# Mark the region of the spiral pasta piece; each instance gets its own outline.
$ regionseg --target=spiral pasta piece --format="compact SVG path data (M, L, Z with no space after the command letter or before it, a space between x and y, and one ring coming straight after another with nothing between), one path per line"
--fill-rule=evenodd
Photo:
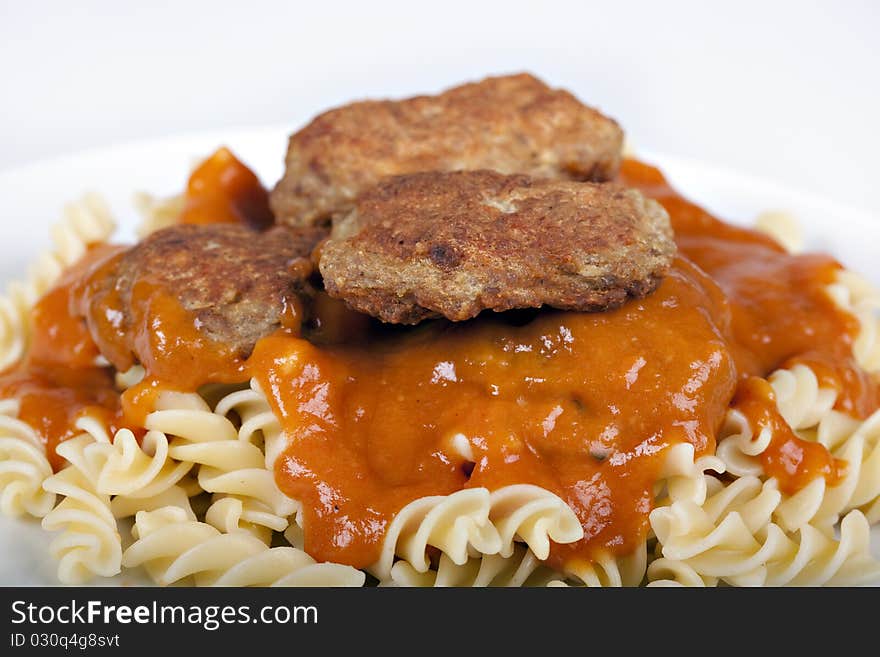
M644 578L647 565L647 546L645 542L629 555L621 556L605 553L593 557L592 561L582 561L566 564L564 578L556 581L551 585L560 586L613 587L634 587L639 585Z
M110 508L115 518L120 519L133 517L140 511L151 511L166 507L176 507L182 509L190 519L195 520L196 515L191 502L192 495L182 485L174 485L153 496L147 497L130 497L122 495L114 497L111 501Z
M776 403L780 413L790 427L796 430L817 426L833 409L837 398L837 391L821 387L818 378L811 368L802 364L796 364L790 368L777 370L768 377L776 398Z
M692 587L701 588L718 586L718 578L702 576L685 562L668 559L662 557L651 562L647 569L648 587Z
M880 412L862 422L834 409L836 391L822 388L815 373L805 365L796 365L791 368L774 372L769 380L776 396L778 408L783 417L802 439L822 443L835 458L847 462L842 477L834 486L829 486L824 477L819 476L795 493L784 497L774 512L773 520L787 531L794 531L807 523L830 534L841 517L852 509L862 509L873 523L880 509ZM751 426L749 419L736 409L730 409L721 430L717 453L730 472L738 476L764 477L760 456L768 447L773 436L773 426Z
M112 443L96 443L89 446L88 451L102 451L103 464L97 476L96 489L105 495L121 495L132 498L144 498L155 497L176 484L192 469L192 463L169 460L169 444L165 434L157 431L150 431L145 434L140 444L129 429L121 429L115 435Z
M94 484L102 464L102 454L88 451L87 447L94 444L94 436L82 434L60 444L56 451L71 464L42 483L45 490L65 498L43 518L42 527L48 531L62 531L51 543L49 550L59 563L58 576L61 582L68 584L82 584L95 575L109 577L121 572L122 547L116 519L111 509L109 495L98 493Z
M489 503L490 507L489 518L494 525L501 539L500 556L509 558L514 552L515 540L525 543L538 559L546 559L549 555L551 542L563 544L574 542L583 538L584 532L579 520L572 510L561 498L547 490L534 485L521 484L505 486L491 493Z
M106 241L115 229L115 224L104 201L97 194L88 194L79 201L65 206L63 219L53 227L51 233L53 249L39 258L31 269L26 282L10 284L5 297L0 298L0 371L19 361L25 352L30 341L31 327L30 311L36 301L54 285L63 270L78 261L85 253L90 244Z
M240 419L240 426L238 432L239 440L257 445L262 444L265 456L265 467L270 471L274 470L274 464L286 445L282 429L256 379L251 379L250 388L233 392L223 397L215 408L215 413L227 417L233 413Z
M137 514L133 534L136 540L123 554L123 564L127 567L143 566L155 581L162 585L192 581L199 586L362 586L365 578L363 573L351 567L337 564L318 564L304 552L292 547L268 548L263 542L246 532L222 533L211 525L189 519L184 511L175 506Z
M799 224L795 217L788 212L777 210L769 210L759 214L754 221L756 229L772 237L790 253L799 253L803 250L804 238Z
M716 578L728 584L741 586L822 585L852 585L867 582L880 575L880 564L871 557L869 547L869 524L859 511L850 512L842 521L839 540L812 525L803 525L794 532L787 532L770 520L782 497L772 480L763 483L755 477L740 477L726 486L716 480L710 484L711 493L704 505L698 506L687 500L675 501L669 506L656 509L650 515L651 526L659 541L664 562L652 570L651 575L672 571L692 578L694 573L702 579Z
M267 545L271 542L273 531L284 531L287 527L287 520L279 521L278 517L268 512L259 505L254 505L251 500L225 495L215 496L205 515L205 521L225 533L245 532L257 538Z
M282 493L276 485L273 473L266 469L264 452L256 445L239 438L239 433L229 419L223 415L212 412L202 398L196 394L164 394L159 402L159 408L147 416L146 427L172 437L168 455L175 461L198 464L198 482L202 489L211 493L233 496L243 501L252 521L260 517L264 525L274 531L281 531L288 526L288 518L298 510L300 505Z
M517 544L510 555L506 557L496 554L469 558L465 564L455 564L447 555L441 555L437 567L421 573L414 569L410 563L402 560L395 563L391 570L390 579L380 583L380 586L411 587L506 587L545 586L558 578L558 574L546 567L528 548L521 544Z
M711 471L719 474L725 472L725 462L714 454L697 457L694 446L689 443L679 443L669 447L666 452L662 467L658 475L658 484L655 493L655 506L661 506L668 503L667 499L688 499L700 505L705 499L707 494L705 473Z
M406 505L395 517L387 529L379 559L369 570L380 580L388 580L396 555L408 562L418 572L426 573L430 566L426 551L429 546L435 547L459 565L465 564L470 554L498 554L503 546L502 539L489 518L490 506L490 493L485 487L461 490L446 496L431 496L420 498Z
M827 288L829 294L838 305L852 314L859 320L860 330L853 344L853 352L860 366L870 372L880 372L880 291L866 279L852 271L844 269L838 272L836 281Z
M56 498L54 493L43 488L42 483L52 475L52 469L45 455L45 449L33 428L17 418L20 404L15 400L0 400L0 512L8 516L20 516L26 514L42 519L54 507Z

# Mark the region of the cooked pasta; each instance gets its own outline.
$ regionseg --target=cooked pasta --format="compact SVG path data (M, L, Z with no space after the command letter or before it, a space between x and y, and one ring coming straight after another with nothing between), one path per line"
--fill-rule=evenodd
M282 430L256 380L251 380L249 388L232 392L222 397L215 407L215 413L228 418L232 412L237 416L240 424L238 432L240 441L263 446L266 468L272 471L279 454L285 446L285 442Z
M55 503L55 494L43 488L43 483L53 472L46 457L43 446L32 427L17 418L19 403L15 400L0 400L0 512L8 516L18 516L27 514L40 519L51 511Z
M880 291L864 278L856 273L848 270L841 270L838 274L835 283L828 287L828 291L837 304L854 315L859 321L861 329L853 344L853 352L862 367L869 371L880 372Z
M243 501L250 523L258 522L272 531L283 531L287 526L289 516L296 512L298 505L279 490L270 471L266 469L264 452L253 443L239 439L239 433L227 417L212 411L199 395L165 394L159 401L158 408L147 417L146 424L151 431L159 431L173 437L168 453L174 461L198 464L198 482L202 489L211 493L233 496Z
M159 431L148 431L139 442L129 429L121 429L114 437L112 443L97 443L89 449L102 452L103 463L97 476L96 487L102 494L132 498L150 498L161 494L177 484L192 469L192 462L174 462L169 459L169 446L167 436Z
M798 253L802 251L804 244L804 237L800 226L796 218L788 212L776 210L764 211L755 218L755 228L767 233L791 253Z
M499 554L474 557L468 559L465 564L456 564L447 555L441 555L437 566L425 572L418 572L409 562L401 560L395 563L391 570L389 579L380 583L380 586L413 587L469 587L473 588L490 587L507 587L546 586L558 579L558 574L548 568L524 545L518 544L507 558Z
M89 245L106 241L115 229L115 224L104 201L97 194L89 194L77 202L65 206L63 219L52 228L53 249L41 256L33 266L26 282L10 284L6 297L0 297L0 370L4 370L23 356L29 342L31 330L29 312L35 302L50 289L64 269L74 264L82 257Z
M97 492L95 484L102 462L101 455L87 450L96 442L92 435L84 433L59 445L58 451L70 464L58 473L47 478L43 484L46 491L63 497L60 503L42 519L43 529L62 532L50 543L50 551L58 561L58 578L64 584L82 584L96 575L110 577L121 571L122 543L116 519L111 509L110 495Z
M562 544L576 541L583 537L583 529L571 510L560 498L546 490L530 485L513 485L490 492L483 488L468 489L445 496L420 498L400 510L388 531L380 560L370 571L380 579L388 579L396 556L407 562L415 572L424 573L429 569L427 550L429 546L438 549L452 563L463 567L471 554L510 556L514 553L516 542L522 542L540 559L547 559L551 541Z
M789 370L778 370L770 378L779 410L786 422L802 439L821 443L835 457L846 463L844 474L836 485L828 485L824 477L817 477L792 495L785 495L774 512L774 521L789 532L807 524L822 528L827 532L851 509L862 509L874 523L880 494L880 412L861 422L835 409L836 391L821 388L814 372L804 365L796 365ZM759 456L769 447L774 428L770 425L752 427L748 419L736 409L729 411L717 450L730 472L738 476L761 477L765 475Z
M489 517L491 506L491 496L486 488L474 488L456 492L446 496L425 497L412 502L399 511L387 531L379 561L371 567L370 572L380 580L388 580L396 556L407 562L418 572L426 572L430 565L426 552L429 546L438 549L458 565L463 565L471 554L497 554L502 550L503 544L501 537Z
M621 557L608 553L598 555L590 562L585 562L570 564L564 573L565 577L550 583L554 586L560 586L613 587L631 587L638 586L644 579L647 563L647 545L643 544L632 553Z
M724 486L718 479L710 483L711 494L704 505L698 506L687 500L675 501L669 506L656 509L651 513L651 525L661 546L662 562L649 571L649 577L663 578L671 574L692 582L695 574L707 582L719 580L731 585L750 586L783 586L855 585L869 582L880 576L880 564L871 557L869 546L869 523L859 511L851 511L841 522L839 539L809 524L801 525L795 532L787 532L771 520L782 498L772 479L763 483L757 478L745 475ZM674 561L685 565L676 567Z
M303 551L290 547L268 548L263 542L246 532L222 533L211 525L191 520L185 512L175 507L138 512L133 531L136 541L125 551L123 562L126 567L143 566L156 582L163 585L183 582L190 578L199 586L362 586L365 577L362 572L347 566L317 563Z

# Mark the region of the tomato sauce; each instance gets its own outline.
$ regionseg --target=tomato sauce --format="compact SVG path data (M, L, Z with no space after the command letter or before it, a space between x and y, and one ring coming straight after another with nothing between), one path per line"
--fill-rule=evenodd
M225 223L241 223L256 229L266 229L275 222L270 209L267 191L262 185L256 175L226 148L220 148L210 157L197 167L190 177L184 199L184 205L179 222L194 224Z

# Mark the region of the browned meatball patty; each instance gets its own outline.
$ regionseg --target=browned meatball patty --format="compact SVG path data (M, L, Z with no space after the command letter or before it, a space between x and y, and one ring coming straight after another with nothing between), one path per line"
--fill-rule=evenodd
M153 233L121 256L100 280L92 281L85 312L93 333L110 311L120 316L114 320L117 335L102 352L116 366L122 369L140 360L135 333L141 327L132 325L139 309L133 308L133 291L139 283L161 288L161 292L174 298L195 318L194 326L208 338L229 347L241 357L249 356L257 340L279 328L286 307L308 291L307 279L312 269L309 257L315 245L326 233L322 229L277 227L261 233L233 224L177 225Z
M352 307L387 322L410 324L441 315L455 321L470 319L486 308L497 311L544 306L593 312L618 306L631 296L640 297L652 292L668 269L675 251L668 215L662 206L637 191L616 185L530 179L524 175L504 175L491 171L431 172L391 178L359 197L355 209L335 225L330 239L322 246L319 265L327 292L348 302Z
M279 224L306 225L325 222L335 213L349 209L357 195L386 176L436 170L494 169L503 173L526 173L540 177L600 181L612 179L620 166L623 133L616 122L582 103L567 91L551 88L528 73L494 78L453 88L437 96L421 96L399 101L365 101L326 111L290 138L285 174L271 194L270 204Z

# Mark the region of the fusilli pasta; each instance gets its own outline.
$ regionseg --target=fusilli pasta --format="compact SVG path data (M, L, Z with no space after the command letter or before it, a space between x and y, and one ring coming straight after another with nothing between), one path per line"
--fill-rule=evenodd
M504 587L545 586L558 578L558 574L546 567L528 548L518 543L511 554L506 557L496 554L469 558L465 564L460 565L455 563L446 555L441 555L437 567L424 572L419 572L409 563L402 560L395 563L390 572L390 579L380 583L380 586L415 587Z
M137 514L133 534L136 540L123 554L123 564L127 567L143 566L158 584L165 585L192 580L198 586L362 586L365 578L363 573L351 567L334 564L319 564L303 551L292 547L268 548L263 542L246 532L222 533L213 526L190 519L184 511L174 506Z
M4 515L15 516L26 514L42 519L55 505L55 494L42 487L43 482L52 475L52 469L45 455L45 449L32 427L17 418L20 404L15 400L0 400L0 510Z
M175 461L198 464L198 483L207 492L238 498L242 503L249 523L259 523L273 531L282 531L288 526L288 518L298 510L299 504L282 493L275 483L273 472L266 469L264 452L257 445L239 438L239 432L228 418L211 410L200 396L193 394L165 393L159 400L157 410L148 415L146 422L147 428L173 437L168 454Z
M726 485L711 476L708 484L710 495L701 507L688 500L673 501L671 505L655 509L650 516L651 526L661 546L663 560L649 569L649 579L682 576L684 584L698 576L707 584L719 579L730 585L754 586L809 585L852 585L869 582L880 575L880 564L871 557L869 549L869 523L859 511L851 511L841 522L839 539L809 524L803 525L793 532L788 532L770 519L782 498L772 479L762 483L757 477L743 476Z
M88 447L94 444L96 438L85 432L60 444L56 451L68 461L69 465L43 483L45 490L65 498L43 518L42 525L48 531L62 531L50 544L50 551L59 562L58 575L61 582L68 584L84 583L94 575L109 577L119 573L121 569L122 543L116 520L110 506L110 496L97 491L95 485L102 464L103 453L89 452Z
M79 201L65 206L63 219L52 228L53 250L42 255L31 269L26 282L11 284L5 297L0 298L0 370L5 369L20 359L25 352L30 339L31 329L30 310L37 300L52 287L64 269L79 260L85 253L88 245L105 241L115 229L115 224L104 201L97 194L88 194Z

